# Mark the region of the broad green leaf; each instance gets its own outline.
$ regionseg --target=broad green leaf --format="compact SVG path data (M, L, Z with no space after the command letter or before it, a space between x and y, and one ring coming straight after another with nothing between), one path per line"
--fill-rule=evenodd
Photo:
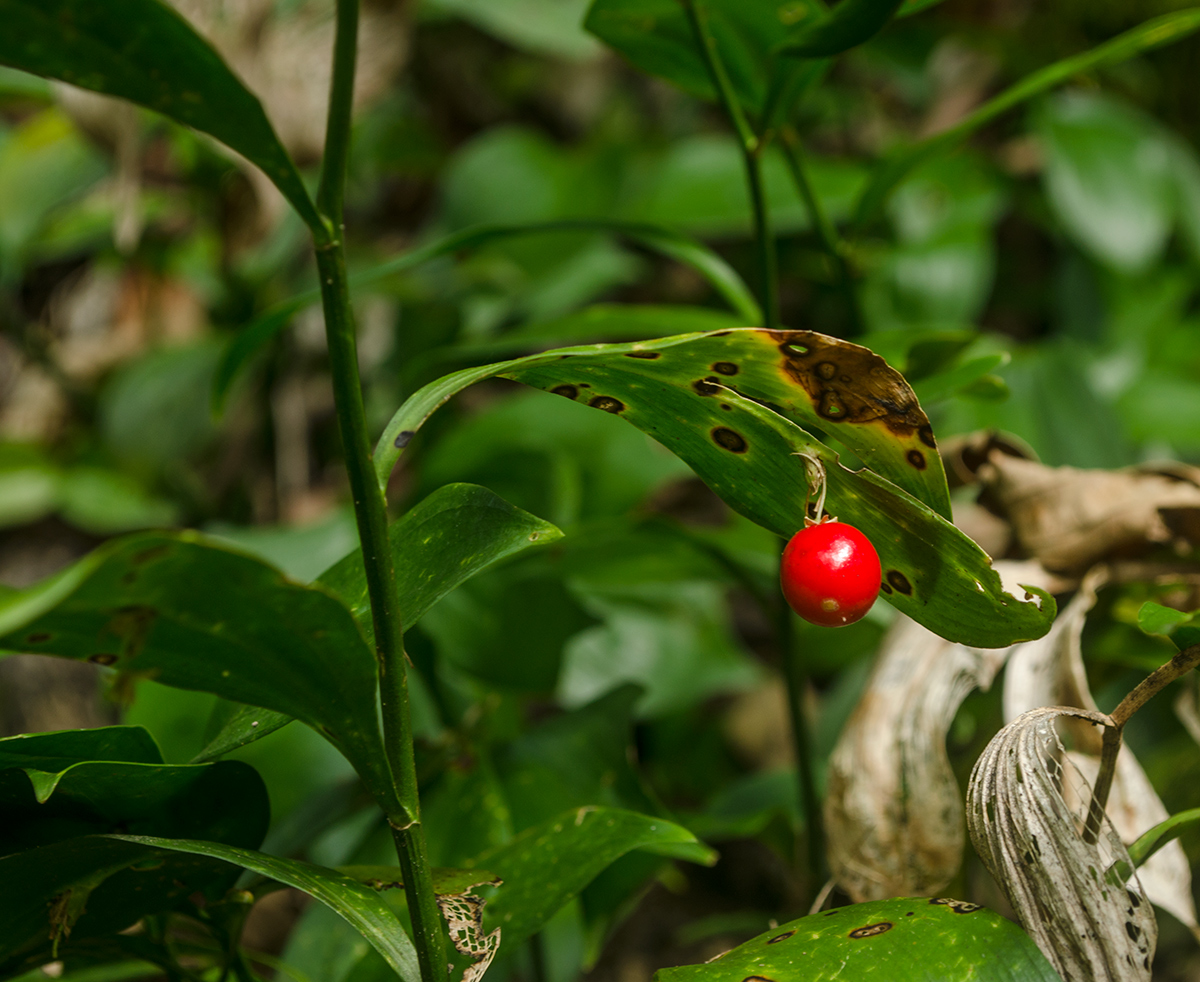
M238 79L208 43L173 8L158 0L108 0L99 4L83 0L0 0L0 63L102 93L125 98L211 135L256 164L266 173L310 227L321 228L321 222L295 166L278 139L258 99Z
M22 734L0 740L0 767L27 767L48 771L84 761L111 761L148 764L163 764L163 758L150 733L141 726L110 726L101 728L68 730L49 733Z
M825 911L782 924L704 964L662 969L655 976L656 982L741 982L749 978L786 982L832 982L836 979L858 979L878 975L892 982L971 980L975 982L1059 982L1059 976L1022 928L993 912L974 903L921 897L878 901Z
M349 611L326 591L293 583L265 564L212 543L196 533L143 533L111 541L58 575L0 600L0 649L53 655L112 666L126 674L150 676L166 685L203 691L297 717L324 735L346 756L370 787L385 787L384 759L377 719L375 661Z
M1141 835L1129 848L1129 855L1134 867L1141 866L1162 848L1200 821L1200 808L1183 811L1173 815Z
M475 863L497 874L504 882L485 909L485 928L502 927L502 944L512 947L532 936L563 906L614 861L635 849L709 865L717 858L687 830L667 820L618 809L585 807L567 813L522 833L506 845L478 856Z
M563 535L556 527L512 506L486 488L464 484L451 484L438 489L388 527L396 566L396 580L400 617L406 629L414 625L439 599L487 567L531 547L555 541ZM287 714L243 706L233 711L196 760L211 760L275 731L291 721ZM368 643L373 639L373 626L361 550L355 550L322 574L318 583L349 607Z
M1125 61L1141 53L1182 39L1200 28L1200 8L1189 8L1154 18L1089 51L1067 58L1034 72L973 111L952 127L894 155L879 167L859 200L854 222L860 228L875 218L888 195L919 163L960 142L988 122L1010 109L1081 74Z
M801 22L780 50L786 54L810 58L821 58L838 54L863 43L882 30L901 5L902 0L843 0L828 13L811 23Z
M1200 641L1200 611L1184 612L1152 602L1145 602L1138 612L1138 627L1146 634L1168 637L1180 651Z
M428 8L442 14L455 14L493 35L521 49L544 55L575 60L593 59L601 52L595 41L582 30L581 22L589 0L507 0L503 3L492 0L427 0Z
M980 646L1002 646L1046 633L1055 609L1049 596L1030 587L1042 602L1021 602L1005 593L986 553L948 522L947 491L931 428L903 379L866 349L809 332L771 332L750 329L628 345L581 346L458 373L426 386L407 402L388 425L375 454L378 478L385 482L402 446L437 407L468 384L495 375L519 380L624 417L684 459L715 492L752 521L788 538L801 526L809 494L799 453L822 458L828 475L828 510L861 529L877 547L884 569L883 593L894 606L946 638ZM851 471L839 463L837 454L791 420L818 426L850 447L875 470Z
M568 219L517 225L490 225L468 228L412 250L382 264L350 275L351 287L356 290L439 257L479 247L509 238L559 231L589 231L612 232L695 269L747 324L761 324L762 314L753 294L737 272L718 254L694 239L668 229L635 222L591 219ZM319 290L313 289L274 306L254 319L239 332L225 350L213 381L213 406L219 410L223 408L234 381L255 353L286 327L297 312L321 300Z

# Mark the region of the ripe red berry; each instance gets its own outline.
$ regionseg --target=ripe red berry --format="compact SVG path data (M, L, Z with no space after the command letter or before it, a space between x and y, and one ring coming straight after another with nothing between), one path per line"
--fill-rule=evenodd
M794 535L783 551L780 573L782 591L789 604L798 615L811 623L831 627L847 626L863 617L877 598L881 584L881 564L875 549L867 537L855 527L835 520L804 527Z

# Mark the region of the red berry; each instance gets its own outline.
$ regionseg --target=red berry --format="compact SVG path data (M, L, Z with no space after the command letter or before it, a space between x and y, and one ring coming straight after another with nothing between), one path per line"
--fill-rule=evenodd
M803 528L794 535L783 551L780 573L782 591L789 604L798 615L811 623L831 627L847 626L863 617L877 598L881 584L881 565L877 552L867 537L854 526L835 521L828 521Z

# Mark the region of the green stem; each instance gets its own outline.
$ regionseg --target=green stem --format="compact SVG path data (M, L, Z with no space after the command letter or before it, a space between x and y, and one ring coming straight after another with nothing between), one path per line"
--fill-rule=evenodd
M765 140L755 133L740 104L713 38L708 30L703 13L694 0L683 0L683 6L712 82L724 109L737 135L744 162L754 224L754 234L758 252L759 300L763 309L764 327L773 330L779 328L776 249L769 222L769 215L762 178L761 157L767 145Z
M778 606L777 634L783 671L785 677L794 751L797 763L800 806L805 820L809 872L815 890L827 877L822 807L817 791L810 725L805 708L808 679L804 658L797 648L791 612L787 604L781 602Z
M392 829L400 861L423 982L444 982L447 969L445 938L433 888L420 813L406 675L403 628L399 610L384 494L375 478L358 365L355 325L345 265L343 209L345 175L349 148L358 20L358 0L338 0L333 69L325 152L317 201L325 226L313 229L336 409L358 529L374 627L384 741L391 778L390 788L372 788Z
M839 288L843 294L850 316L854 335L862 333L863 323L854 275L846 255L846 244L830 220L814 190L804 164L802 149L798 134L790 127L784 127L781 131L781 141L788 166L798 191L804 202L820 244L834 265Z

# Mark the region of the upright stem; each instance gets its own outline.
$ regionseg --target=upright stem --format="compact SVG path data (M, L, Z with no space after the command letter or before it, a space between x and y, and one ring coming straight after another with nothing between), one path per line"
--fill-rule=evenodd
M406 676L403 630L396 592L385 499L374 472L358 366L355 325L345 266L343 207L346 167L349 148L358 20L358 0L337 0L336 36L325 153L316 203L326 225L313 230L325 319L336 410L354 506L372 612L380 686L384 741L392 787L372 789L384 810L396 841L423 982L444 982L447 969L445 938L431 878L420 814Z
M846 255L844 243L815 193L804 164L802 149L798 134L790 127L784 127L781 132L781 141L788 166L799 193L805 204L819 241L833 264L839 287L843 295L850 314L853 330L856 335L862 332L862 317L852 270Z
M711 80L727 115L736 132L743 157L751 203L758 257L759 299L763 309L764 327L777 330L779 323L776 250L769 223L769 216L762 178L761 157L767 143L756 134L741 107L713 38L707 29L702 11L697 7L696 0L682 0L685 11Z

